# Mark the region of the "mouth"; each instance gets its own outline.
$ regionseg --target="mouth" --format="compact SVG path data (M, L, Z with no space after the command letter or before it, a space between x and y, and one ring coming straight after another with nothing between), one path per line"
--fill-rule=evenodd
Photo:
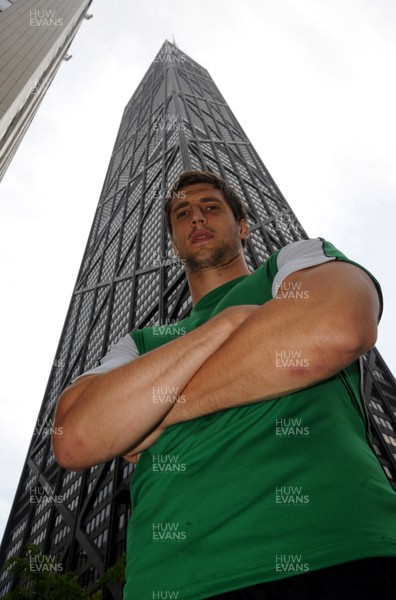
M198 244L203 243L212 239L213 239L214 235L210 232L206 230L198 230L193 233L191 237L191 242L194 244Z

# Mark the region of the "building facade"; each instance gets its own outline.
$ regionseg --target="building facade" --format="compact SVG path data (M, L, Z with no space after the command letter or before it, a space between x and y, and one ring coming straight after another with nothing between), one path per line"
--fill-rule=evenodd
M5 10L14 4L18 0L0 0L0 12L4 11Z
M92 0L6 0L0 0L0 180L1 180L36 112L58 69L67 56L67 51L85 16Z
M126 527L130 513L129 487L133 466L120 458L80 473L68 472L58 466L51 451L50 434L62 435L53 429L53 413L59 393L77 376L97 364L110 345L137 326L172 324L187 314L191 306L187 284L181 264L173 255L162 212L166 191L182 169L206 169L220 174L238 190L247 207L252 232L245 249L248 265L253 270L274 252L289 242L305 239L307 235L206 70L172 44L165 42L125 109L106 176L38 419L1 547L0 563L21 553L27 543L40 544L46 556L54 557L63 570L76 572L87 589L125 552ZM365 374L364 386L374 443L380 460L392 483L396 481L396 383L375 349L364 356ZM0 597L19 583L6 568L0 579ZM103 591L103 599L120 600L122 593L121 584L108 584Z

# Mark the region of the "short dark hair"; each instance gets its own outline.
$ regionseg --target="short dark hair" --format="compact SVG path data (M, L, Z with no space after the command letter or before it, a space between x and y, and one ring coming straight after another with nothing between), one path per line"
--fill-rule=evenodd
M247 220L247 211L235 189L219 176L212 172L208 171L198 171L183 171L172 185L167 194L164 207L166 222L170 235L172 235L171 212L171 208L172 200L178 197L178 192L186 186L198 183L206 183L210 184L215 188L221 190L227 203L231 209L237 223L240 223L241 219Z

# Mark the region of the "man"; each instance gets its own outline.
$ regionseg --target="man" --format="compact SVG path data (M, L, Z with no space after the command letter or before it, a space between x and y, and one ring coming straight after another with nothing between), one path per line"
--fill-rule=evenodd
M381 294L377 280L322 239L294 242L273 255L256 271L250 274L243 255L243 244L250 233L243 205L232 188L216 175L207 172L184 172L174 184L165 206L174 252L184 261L193 303L192 313L175 327L134 330L111 349L100 366L83 375L61 394L54 426L63 428L63 436L54 436L53 445L58 462L68 469L82 469L120 455L137 464L132 483L132 515L128 532L125 600L142 600L158 598L239 600L334 599L395 598L390 566L396 551L396 536L394 523L395 495L366 437L366 416L360 392L359 357L375 344L377 321L381 312Z

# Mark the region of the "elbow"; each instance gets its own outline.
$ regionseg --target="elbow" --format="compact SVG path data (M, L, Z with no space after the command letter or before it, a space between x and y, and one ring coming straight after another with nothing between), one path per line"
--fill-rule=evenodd
M342 347L344 351L352 356L356 359L373 347L377 339L377 324L374 322L365 321L361 323L356 323L352 326L348 327L344 326L343 333L341 337L342 341Z
M57 447L53 444L52 446L56 462L57 462L59 466L67 470L76 471L80 470L76 464L74 458L71 453L66 450Z
M76 463L75 458L70 450L66 448L61 444L53 441L52 442L52 448L55 458L55 459L59 466L67 470L76 471L82 469Z
M81 458L84 454L84 449L81 441L74 439L75 440L68 439L67 433L64 432L64 428L57 428L61 431L52 435L52 449L57 463L64 469L72 471L80 471L93 465L87 464Z
M52 431L51 440L52 450L58 465L65 469L74 471L82 469L78 463L76 455L76 451L79 445L75 440L71 439L69 428L64 426L64 420L55 418L55 426Z
M351 321L334 324L329 329L326 336L327 342L322 345L325 352L329 352L333 359L334 364L341 369L352 363L374 346L377 338L377 328L376 323L365 322L361 323L353 323Z
M89 436L85 430L79 418L76 418L76 411L80 402L81 394L81 386L78 388L72 386L63 391L59 398L55 416L55 420L51 438L53 453L58 464L64 469L74 471L80 471L91 466L96 463L90 461L92 450L89 446Z

